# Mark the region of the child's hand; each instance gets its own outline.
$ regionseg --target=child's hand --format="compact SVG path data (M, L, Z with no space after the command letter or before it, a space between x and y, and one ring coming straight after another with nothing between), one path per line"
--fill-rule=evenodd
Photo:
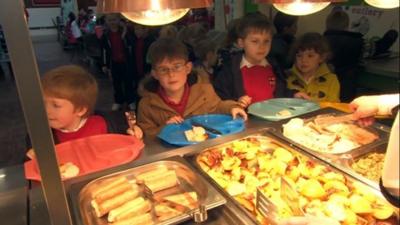
M239 107L235 108L232 108L231 110L231 114L235 120L238 116L239 116L243 118L246 121L248 117L246 112L241 108L237 108Z
M33 149L34 148L32 148L28 150L26 154L27 157L31 159L35 159L36 158L35 153Z
M239 105L243 108L246 108L251 104L252 98L246 95L243 96L238 99L238 101Z
M311 97L305 93L301 92L298 92L294 94L295 99L296 98L299 98L309 100L311 99Z
M185 120L180 116L175 116L171 117L168 121L167 119L166 124L178 124L183 122Z
M132 128L128 128L127 130L127 134L132 135L130 136L135 136L136 138L141 139L143 138L143 132L141 128L139 126L135 125L133 126L132 127ZM133 130L131 129L133 128Z

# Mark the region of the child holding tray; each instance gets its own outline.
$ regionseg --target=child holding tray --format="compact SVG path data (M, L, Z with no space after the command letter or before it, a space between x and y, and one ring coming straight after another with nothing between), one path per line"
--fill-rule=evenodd
M241 116L247 120L247 114L238 105L237 101L222 101L216 94L211 84L200 82L197 74L192 73L192 64L188 59L188 53L185 45L176 39L166 38L162 38L153 43L149 51L149 56L152 63L151 79L143 84L144 88L143 97L139 104L138 113L138 125L149 135L156 135L166 124L181 123L186 118L191 116L212 113L219 113L232 114L233 117Z

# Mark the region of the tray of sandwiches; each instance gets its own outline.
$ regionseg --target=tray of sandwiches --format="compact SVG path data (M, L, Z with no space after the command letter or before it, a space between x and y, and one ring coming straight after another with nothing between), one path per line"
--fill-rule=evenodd
M79 209L79 214L83 224L90 225L140 225L163 224L176 224L189 219L193 218L195 222L201 222L207 220L207 210L211 209L226 203L225 198L214 189L209 183L199 176L188 166L183 158L179 157L175 157L123 171L96 179L84 185L82 189L76 188L71 190L72 204L79 204L73 207Z
M335 118L351 118L350 115L346 115L339 111L327 108L315 112L298 118L294 118L274 125L277 131L272 134L284 140L301 148L319 155L329 158L335 158L339 157L343 154L358 155L359 153L364 151L363 148L385 142L387 141L390 130L388 127L376 123L369 127L362 127L358 125L356 121L348 121L326 124L319 124L315 121L321 120L325 121L330 119L335 120Z
M298 199L297 204L301 211L306 215L331 218L343 225L352 224L356 225L379 224L398 224L398 210L390 205L377 190L340 171L335 167L303 150L283 144L269 134L256 134L203 150L192 159L201 172L220 188L226 196L245 212L257 224L277 224L282 219L297 216L290 202L284 197L286 192L280 190L284 179L294 191ZM257 209L256 196L257 191L261 191L270 200L277 210L277 216L273 218L264 217Z

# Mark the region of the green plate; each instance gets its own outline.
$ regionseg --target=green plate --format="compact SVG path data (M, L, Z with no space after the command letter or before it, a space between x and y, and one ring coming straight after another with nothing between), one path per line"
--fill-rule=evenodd
M277 121L293 117L313 111L317 110L320 108L318 103L311 101L302 99L292 98L277 98L259 102L250 105L248 109L248 113L267 120L273 121ZM284 110L287 110L291 114L283 116L278 114L280 112Z

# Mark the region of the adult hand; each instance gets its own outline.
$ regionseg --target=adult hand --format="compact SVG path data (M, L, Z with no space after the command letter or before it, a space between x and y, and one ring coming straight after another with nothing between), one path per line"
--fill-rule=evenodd
M340 225L340 223L336 220L330 218L324 217L319 217L307 215L308 216L302 217L293 217L286 219L281 220L278 224L279 225Z
M294 94L295 99L296 98L299 98L309 100L311 99L311 97L305 93L301 92L298 92Z
M248 117L246 112L241 108L235 107L236 108L232 108L231 113L232 117L235 119L239 116L241 117L246 121Z
M246 95L243 96L238 99L239 106L241 106L243 108L247 108L251 103L252 102L252 98Z
M185 120L180 116L174 116L172 117L166 121L166 124L178 124L183 122Z
M359 121L359 124L363 126L367 126L371 125L374 121L374 116L378 113L379 109L378 104L379 106L379 96L363 96L357 98L352 101L349 105L350 110L353 111L353 115L354 119Z

